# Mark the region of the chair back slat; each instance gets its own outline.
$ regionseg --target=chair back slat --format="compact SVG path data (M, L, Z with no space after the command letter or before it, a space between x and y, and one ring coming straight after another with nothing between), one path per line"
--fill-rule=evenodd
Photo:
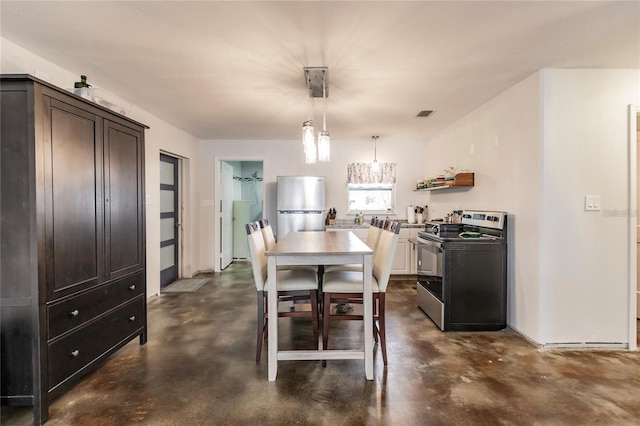
M376 250L379 240L382 229L378 225L378 219L372 219L371 224L368 230L367 238L366 243L371 249Z
M266 249L260 226L258 222L253 222L246 225L247 234L253 274L257 291L263 291L267 276L267 266Z
M377 247L374 252L373 263L373 274L378 282L378 285L381 292L385 292L390 276L391 268L399 236L401 225L399 222L386 221L381 231Z
M267 219L263 219L259 222L266 249L270 250L276 242L272 227L269 223Z

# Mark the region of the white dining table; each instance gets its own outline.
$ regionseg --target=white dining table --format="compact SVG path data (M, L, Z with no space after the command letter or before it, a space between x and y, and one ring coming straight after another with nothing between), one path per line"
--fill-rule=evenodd
M373 250L368 246L351 231L337 232L311 231L307 232L289 232L266 252L268 260L268 312L278 312L277 281L270 277L276 277L277 265L314 265L363 264L363 304L364 350L323 350L320 338L317 350L294 350L282 351L278 350L278 320L268 321L268 381L275 381L277 376L278 361L301 360L364 359L366 380L373 380L373 319L372 296L372 266Z

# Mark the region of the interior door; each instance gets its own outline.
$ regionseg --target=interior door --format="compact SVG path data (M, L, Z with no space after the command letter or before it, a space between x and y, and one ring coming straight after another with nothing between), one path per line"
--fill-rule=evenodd
M231 263L233 254L233 167L225 162L221 162L220 176L221 194L220 204L221 228L221 269L224 269Z
M178 202L179 198L178 189L178 159L164 154L160 154L160 240L161 262L160 283L161 287L166 285L176 280L178 276Z

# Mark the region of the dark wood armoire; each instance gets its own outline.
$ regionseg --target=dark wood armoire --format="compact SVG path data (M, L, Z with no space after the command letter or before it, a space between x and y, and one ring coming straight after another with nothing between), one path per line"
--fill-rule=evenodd
M12 405L33 405L35 423L44 423L48 418L49 401L67 390L83 376L99 367L110 355L139 335L141 345L146 342L145 213L144 204L144 125L87 100L28 75L1 75L0 80L0 211L1 217L0 240L0 327L1 403Z

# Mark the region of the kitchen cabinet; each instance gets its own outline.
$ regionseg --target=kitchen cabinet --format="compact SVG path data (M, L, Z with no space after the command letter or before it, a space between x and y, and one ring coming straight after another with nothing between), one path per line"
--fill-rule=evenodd
M128 342L139 336L141 345L146 342L146 297L144 199L144 134L145 126L28 75L2 75L0 81L1 186L0 199L2 256L1 261L0 327L2 332L0 401L6 405L34 405L34 424L47 421L49 401L67 390Z
M430 191L452 189L456 188L469 187L473 187L475 183L474 172L467 172L465 173L460 173L456 174L453 181L447 181L445 185L438 186L426 188L416 189L413 191Z

